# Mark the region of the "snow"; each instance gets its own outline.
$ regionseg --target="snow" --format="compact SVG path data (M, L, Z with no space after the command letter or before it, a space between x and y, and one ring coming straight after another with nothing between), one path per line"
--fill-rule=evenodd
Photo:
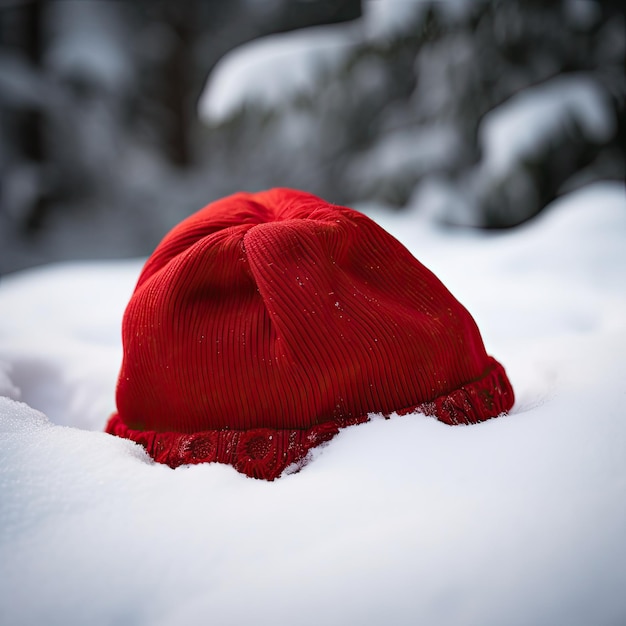
M430 3L423 0L367 0L363 4L364 24L365 34L368 39L375 42L383 42L391 40L397 36L406 33L415 26L416 21L426 12Z
M4 396L15 400L19 399L21 394L20 389L14 385L10 377L12 369L7 363L0 362L0 397Z
M513 97L506 103L486 115L479 129L479 139L484 155L483 167L495 174L504 174L511 170L515 164L525 159L531 159L560 137L562 128L577 125L586 141L599 144L608 141L616 132L616 121L604 90L593 78L584 74L564 74L532 88L528 88Z
M351 167L352 176L363 184L367 181L377 184L389 177L397 177L398 175L416 173L423 175L454 161L454 154L462 150L460 139L452 127L443 125L410 129L404 128L390 132L361 157L357 157Z
M363 4L363 18L366 36L369 40L380 43L390 41L399 36L415 31L416 27L433 7L441 18L454 21L464 17L471 9L476 0L441 0L434 2L427 0L366 0Z
M222 57L209 76L198 102L198 116L209 125L218 125L227 121L247 106L252 105L264 111L274 111L301 97L312 97L320 83L335 75L338 66L349 58L350 54L362 45L385 46L418 26L432 4L426 0L365 0L362 5L363 17L350 23L300 29L295 31L264 36L239 46ZM447 0L435 4L442 18L454 21L468 12L475 0Z
M301 471L270 483L247 478L229 467L213 464L170 469L152 462L138 445L100 432L113 407L114 385L121 357L120 318L141 267L141 261L64 264L13 274L0 283L0 392L23 400L0 399L0 622L8 624L121 624L171 626L176 624L413 625L548 626L553 624L615 626L626 621L626 420L626 281L626 196L623 186L604 182L560 198L538 219L502 234L439 229L422 218L422 206L398 215L367 206L368 212L432 269L475 316L489 351L506 366L518 398L511 414L476 426L449 427L421 415L396 416L345 429Z
M199 100L198 109L200 117L210 124L218 124L224 122L249 103L268 111L278 108L281 103L301 95L313 96L318 82L341 61L346 58L355 41L354 35L356 31L350 27L340 25L310 28L259 38L238 47L220 59L209 77L208 82Z
M311 97L320 83L336 72L337 66L344 62L357 47L365 42L384 44L414 27L430 4L422 0L368 0L363 3L363 17L351 23L307 28L261 37L238 47L223 56L210 74L198 103L198 114L208 125L220 125L250 104L266 111L278 110L286 103L301 97ZM450 0L440 4L440 8L452 16L462 12L473 0Z

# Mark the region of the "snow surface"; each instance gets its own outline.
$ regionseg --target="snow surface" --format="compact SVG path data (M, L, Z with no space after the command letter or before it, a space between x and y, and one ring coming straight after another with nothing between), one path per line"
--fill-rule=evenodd
M472 427L449 427L419 414L377 420L344 430L300 472L270 483L247 478L228 466L210 464L172 469L152 462L138 445L100 432L113 407L114 385L121 357L120 319L142 261L58 265L6 276L0 285L0 392L23 400L0 399L0 624L240 625L245 624L344 625L617 626L626 622L626 255L626 196L623 186L609 183L588 187L558 201L534 222L502 234L439 230L419 218L424 212L393 214L371 209L371 214L434 271L475 316L489 350L506 366L518 398L512 414Z

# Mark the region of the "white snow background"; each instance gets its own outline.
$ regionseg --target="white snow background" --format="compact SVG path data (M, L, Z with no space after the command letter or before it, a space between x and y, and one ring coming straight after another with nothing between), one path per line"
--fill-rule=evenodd
M381 419L344 430L301 471L271 483L245 477L228 466L212 464L171 468L153 463L138 445L101 432L114 406L114 389L121 358L120 321L142 261L67 263L5 276L0 285L0 395L0 443L0 623L8 625L241 625L245 624L336 625L616 626L626 623L626 196L622 185L607 183L587 187L558 200L533 222L504 233L440 230L415 211L394 215L373 209L368 212L434 271L476 318L489 352L505 364L518 398L511 414L479 425L451 427L419 414Z

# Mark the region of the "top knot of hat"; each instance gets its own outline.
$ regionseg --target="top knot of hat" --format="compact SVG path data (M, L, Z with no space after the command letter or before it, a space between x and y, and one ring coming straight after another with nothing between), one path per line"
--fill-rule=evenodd
M106 431L141 443L155 460L172 465L213 461L228 463L249 476L273 480L289 465L301 463L310 449L331 438L341 427L366 421L370 413L422 411L449 424L477 423L507 411L513 405L513 392L502 366L487 354L474 319L434 275L399 242L369 218L348 208L331 205L312 195L288 189L275 189L255 194L239 193L212 203L176 226L163 240L145 264L124 315L122 331L124 354L116 395L118 412L109 420Z

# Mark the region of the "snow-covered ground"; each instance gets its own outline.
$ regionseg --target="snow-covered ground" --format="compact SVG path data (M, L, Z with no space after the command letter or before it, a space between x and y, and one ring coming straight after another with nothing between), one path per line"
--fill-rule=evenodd
M626 623L626 196L623 185L606 183L588 187L558 201L534 222L503 234L438 230L415 212L396 215L372 209L371 214L432 269L475 316L489 351L506 366L518 398L511 415L473 426L452 428L419 414L375 420L343 431L300 472L270 483L247 478L230 467L212 464L172 469L152 462L138 445L100 432L114 406L114 388L121 357L119 321L141 266L141 261L57 265L5 277L0 285L0 394L22 400L0 399L0 624L242 625L247 624L339 625L616 626Z

